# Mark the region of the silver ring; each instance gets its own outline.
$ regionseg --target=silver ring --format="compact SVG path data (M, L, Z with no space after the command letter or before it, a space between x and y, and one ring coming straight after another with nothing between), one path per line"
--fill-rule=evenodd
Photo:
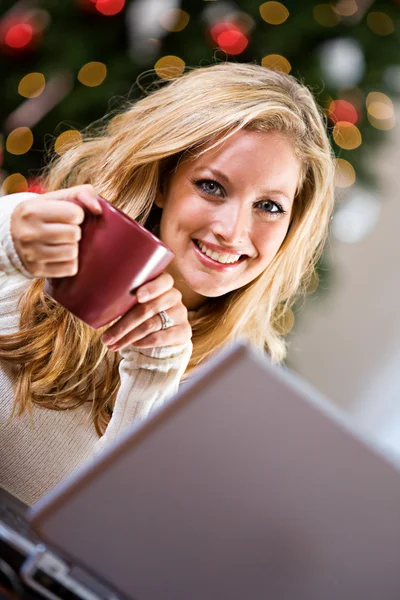
M162 311L161 311L157 314L159 314L161 321L162 324L161 329L164 330L170 327L174 324L172 320L167 313L168 312Z

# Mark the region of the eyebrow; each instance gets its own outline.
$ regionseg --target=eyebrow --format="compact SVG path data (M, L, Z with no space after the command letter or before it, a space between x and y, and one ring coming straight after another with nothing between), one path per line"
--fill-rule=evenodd
M213 176L221 180L226 184L231 184L229 177L217 168L208 167L199 167L194 171L201 170L206 170L210 172ZM291 200L287 194L280 190L268 189L262 189L260 192L261 196L278 195L284 197L289 203Z

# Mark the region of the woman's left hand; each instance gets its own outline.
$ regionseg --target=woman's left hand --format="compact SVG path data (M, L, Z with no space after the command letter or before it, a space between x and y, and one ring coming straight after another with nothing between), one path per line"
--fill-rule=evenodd
M103 334L102 341L113 351L117 351L131 344L138 348L149 348L184 345L191 339L192 331L188 319L188 312L182 301L182 294L174 287L174 281L171 275L163 273L153 280L141 286L136 293L138 302ZM172 321L172 325L166 329L162 329L162 321L159 313L164 310Z

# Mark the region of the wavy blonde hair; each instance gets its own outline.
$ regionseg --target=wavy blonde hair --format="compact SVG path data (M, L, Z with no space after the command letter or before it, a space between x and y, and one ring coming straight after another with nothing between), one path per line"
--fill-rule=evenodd
M53 158L45 173L45 188L50 191L90 182L101 195L146 226L159 188L179 161L222 143L239 130L277 131L290 137L302 166L302 172L288 233L278 252L266 270L251 283L222 297L210 299L198 312L193 323L193 352L187 372L228 341L244 336L261 350L267 350L273 361L278 362L285 357L285 343L279 331L278 322L312 276L326 238L328 225L333 206L333 159L323 116L309 90L290 76L255 65L226 63L192 70L149 93L128 107L106 124L102 122L83 133L83 142L71 148L59 158ZM53 409L70 409L90 400L94 422L99 435L104 432L110 418L119 386L118 355L109 352L100 339L102 331L93 331L43 293L44 279L37 279L30 284L21 300L20 332L0 337L0 358L11 363L17 371L15 411L20 414L34 404Z

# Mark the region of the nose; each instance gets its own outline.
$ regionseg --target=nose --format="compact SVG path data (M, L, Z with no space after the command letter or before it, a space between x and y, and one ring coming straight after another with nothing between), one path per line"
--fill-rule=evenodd
M239 249L244 246L248 238L251 228L251 208L243 203L239 201L237 202L227 202L220 205L218 212L212 226L212 232L219 241L225 244Z

